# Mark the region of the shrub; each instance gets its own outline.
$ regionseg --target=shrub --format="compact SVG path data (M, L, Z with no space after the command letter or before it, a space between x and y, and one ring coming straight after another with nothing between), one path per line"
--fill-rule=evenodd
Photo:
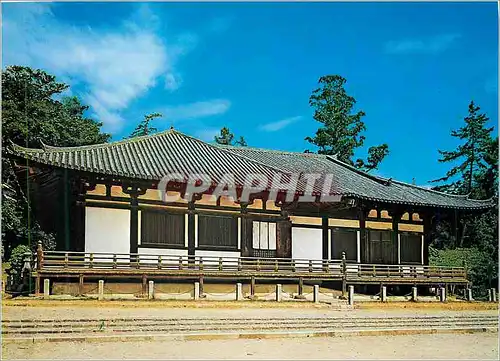
M476 298L485 297L488 288L493 287L497 276L497 267L492 256L489 252L481 250L475 247L469 248L464 248L446 249L440 250L430 247L429 250L429 261L430 265L451 267L461 267L465 264L467 268L468 279L471 281L474 294Z

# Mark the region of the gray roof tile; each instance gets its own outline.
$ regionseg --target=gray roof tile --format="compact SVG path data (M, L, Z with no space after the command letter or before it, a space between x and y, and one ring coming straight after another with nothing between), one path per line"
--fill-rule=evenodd
M321 177L314 187L314 195L322 194L322 184L326 176L332 176L332 187L326 193L382 202L409 205L461 209L476 209L487 208L493 205L492 200L473 200L463 196L451 195L396 181L385 179L368 174L342 162L331 156L307 153L286 152L246 147L235 147L210 144L173 130L169 130L148 136L127 139L110 143L77 147L55 147L44 145L42 149L30 149L12 144L11 149L12 154L40 163L63 168L79 170L107 175L158 181L167 174L180 173L187 177L191 174L198 173L210 175L215 184L226 174L233 174L237 185L242 186L247 175L251 173L263 174L271 181L273 176L285 173L319 173ZM305 182L302 177L296 190L302 193L305 189Z

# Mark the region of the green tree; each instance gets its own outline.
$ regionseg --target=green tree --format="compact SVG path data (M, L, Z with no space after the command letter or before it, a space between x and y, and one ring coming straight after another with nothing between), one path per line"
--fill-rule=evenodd
M247 146L247 143L243 136L240 136L238 140L237 141L236 140L234 144L240 146Z
M362 119L366 114L362 111L354 112L356 101L353 97L347 94L344 87L347 80L338 75L327 75L319 79L319 88L314 90L309 100L310 106L314 108L314 119L323 125L316 132L315 137L306 137L305 139L319 148L318 154L336 155L339 160L366 171L377 169L380 163L390 152L387 144L369 147L367 160L359 159L353 160L356 149L364 145L365 137L362 133L367 129Z
M458 138L462 143L455 150L447 151L439 150L441 157L438 162L445 163L458 163L449 170L444 177L430 181L434 183L446 182L452 179L456 179L455 181L436 187L436 189L446 191L457 194L469 194L473 192L475 187L475 176L481 173L487 168L486 159L486 153L492 146L492 141L491 133L494 127L486 127L486 123L490 120L485 114L479 114L480 109L472 100L469 106L469 114L464 119L465 125L451 132L452 137Z
M218 144L227 145L247 146L247 142L245 140L243 136L240 136L238 140L234 141L234 134L227 127L223 127L220 131L220 134L215 136L214 139Z
M76 97L62 97L61 101L57 100L69 86L63 83L57 82L55 76L48 74L42 70L19 66L9 66L2 73L2 139L4 148L9 140L17 144L29 147L39 147L42 142L54 146L72 146L94 144L107 142L110 138L109 134L101 133L102 124L84 116L87 106L82 105Z
M445 183L435 187L435 189L454 194L469 194L469 197L477 199L492 199L492 203L498 204L498 137L492 137L493 127L487 127L488 117L480 112L480 108L471 102L469 106L469 114L464 119L465 125L451 132L452 136L462 141L454 151L438 151L441 155L440 162L454 164L444 177L431 181L435 183ZM454 233L449 222L445 220L438 221L434 233L435 240L434 246L441 249L445 252L453 252L456 247L474 250L475 254L480 254L479 261L472 264L474 286L480 293L484 293L486 288L492 287L498 280L498 205L485 212L464 216L459 220L459 239L455 239Z
M158 131L157 128L150 126L150 122L154 119L157 118L162 117L162 114L158 113L154 113L146 115L145 114L144 118L139 124L128 138L132 138L140 136L144 136L152 134Z
M8 257L13 248L20 244L27 244L30 239L33 246L40 240L48 250L54 246L54 235L45 233L34 219L29 205L22 188L19 184L7 148L10 142L29 147L40 147L43 143L55 146L73 146L93 144L107 142L111 135L101 132L101 123L89 118L84 115L88 107L81 104L77 97L64 97L62 93L70 87L66 84L58 82L55 77L42 70L19 66L9 66L2 73L2 190L11 194L2 198L2 242L4 256Z

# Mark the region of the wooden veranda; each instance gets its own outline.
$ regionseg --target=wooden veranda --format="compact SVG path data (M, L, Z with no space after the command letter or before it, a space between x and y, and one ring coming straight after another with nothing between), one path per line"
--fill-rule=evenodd
M106 279L122 280L133 279L141 279L144 286L148 280L159 280L163 281L174 280L201 280L223 280L234 281L249 280L253 283L257 280L276 281L280 280L295 281L302 285L303 280L314 281L337 281L342 283L344 293L347 285L368 285L372 284L389 285L417 285L424 286L457 285L468 286L466 267L443 267L405 264L393 265L350 263L344 258L339 260L314 260L283 258L215 257L133 254L122 254L46 251L38 248L35 267L32 275L36 278L35 292L40 293L41 279L76 279L82 287L85 280Z

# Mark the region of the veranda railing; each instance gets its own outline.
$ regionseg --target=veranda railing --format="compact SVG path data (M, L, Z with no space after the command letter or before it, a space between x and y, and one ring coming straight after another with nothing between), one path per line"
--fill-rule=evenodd
M180 256L168 254L161 255L142 254L144 253L130 254L95 252L96 253L81 252L45 251L40 248L37 252L35 268L37 271L62 270L114 270L118 273L122 270L136 270L145 272L154 270L173 271L197 271L201 273L252 272L277 274L281 273L320 274L346 280L355 279L408 277L413 278L467 279L467 273L465 267L444 267L421 265L400 264L398 265L349 263L345 258L334 260L317 260L282 258L275 258L198 256L184 255Z

